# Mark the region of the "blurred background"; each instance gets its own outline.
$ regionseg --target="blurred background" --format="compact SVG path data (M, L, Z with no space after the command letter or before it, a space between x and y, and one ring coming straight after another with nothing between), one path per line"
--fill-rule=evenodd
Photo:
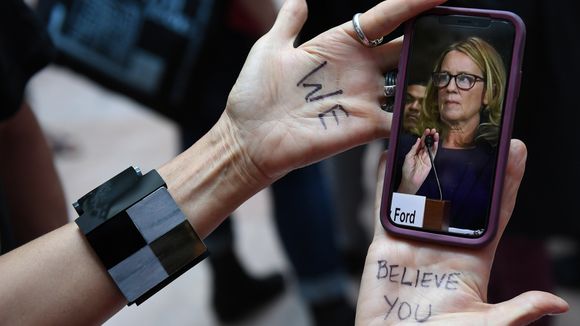
M62 181L68 204L130 165L135 165L146 171L160 166L205 132L220 114L229 90L252 43L270 27L282 0L196 1L102 1L26 1L37 9L59 51L55 63L36 75L27 88L27 99L36 114L52 148L58 173ZM321 221L336 224L337 233L323 243L312 242L312 246L331 250L336 259L314 272L296 257L296 246L281 216L285 204L277 198L282 189L267 189L257 194L237 210L226 241L210 240L217 258L204 261L139 307L126 307L105 325L334 325L325 314L350 313L355 304L361 265L371 232L376 164L385 144L378 142L351 151L308 172L309 189L329 189L329 196L317 199L325 211L330 221ZM580 267L577 232L572 223L564 233L550 228L543 235L538 222L530 222L537 227L532 230L515 226L514 236L501 243L510 248L519 248L528 254L522 257L516 249L497 254L503 268L495 272L500 284L515 284L526 275L505 273L505 269L527 268L528 274L541 274L551 290L570 302L571 310L568 314L541 321L538 325L577 325L580 318ZM309 1L311 15L302 37L305 41L320 31L349 19L352 13L369 8L374 1L321 1ZM538 28L536 12L542 12L542 7L533 6L524 13L533 37L528 44L532 59L552 63L537 51L538 35L549 37L548 31ZM234 277L246 273L248 287L269 289L243 314L234 307L254 302L248 289L236 290L224 285L219 277ZM536 89L531 76L522 86L522 94L529 94L522 107L533 111L530 104ZM341 293L329 293L324 297L312 296L311 291L331 281ZM522 114L516 134L526 141L526 131L536 120ZM493 1L482 1L482 6L505 8ZM529 239L542 250L536 257L534 247L526 247ZM360 196L349 201L341 200L349 192ZM227 262L235 261L235 267L219 261L222 251ZM542 180L528 184L528 194ZM534 154L535 137L529 137L532 144L530 155ZM541 220L545 215L533 216L527 215L533 221ZM525 205L532 206L529 195L524 195ZM69 220L77 218L70 205ZM556 99L565 100L568 95L559 94ZM573 202L569 200L565 209L570 210ZM524 289L537 289L532 283ZM562 187L562 194L573 188ZM575 216L567 214L567 219L574 220ZM357 230L346 234L343 229Z
M171 158L178 147L178 128L173 122L127 98L111 92L72 71L58 67L51 67L36 75L29 87L31 101L47 134L55 146L55 160L66 194L67 202L71 203L117 172L132 164L141 166L144 171L158 166ZM210 304L211 276L208 262L204 261L178 279L142 305L126 307L105 325L222 325L216 317ZM272 271L282 271L292 285L292 271L278 238L273 222L270 189L265 189L241 206L236 213L237 250L251 272L257 275L264 275ZM249 318L234 325L313 325L294 283L283 295ZM570 303L571 311L567 314L555 317L553 325L560 326L577 325L580 318L580 291L577 286L558 286L556 292ZM374 192L375 173L380 144L374 144L367 155L365 183L370 198ZM562 238L555 238L550 241L551 252L556 256L567 255L572 245ZM70 205L70 219L77 218ZM357 284L353 281L351 291L355 293Z

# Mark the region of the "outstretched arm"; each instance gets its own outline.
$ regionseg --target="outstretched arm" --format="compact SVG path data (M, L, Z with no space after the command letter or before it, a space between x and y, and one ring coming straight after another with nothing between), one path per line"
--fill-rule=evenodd
M475 322L491 325L525 325L547 314L563 313L568 310L567 302L549 293L533 291L525 293L509 301L493 305L486 303L489 275L497 245L510 217L524 170L526 158L526 149L521 141L512 140L502 199L499 231L495 239L483 248L470 249L434 244L392 236L386 232L377 219L373 241L369 249L362 278L356 317L357 325L392 325L407 322L432 322L443 325L463 325ZM376 210L378 214L383 178L379 175ZM383 174L386 159L382 159L380 170Z
M158 170L168 185L169 191L202 238L208 235L232 211L258 191L290 171L371 140L389 135L390 115L380 109L384 72L396 66L401 46L400 40L372 49L364 47L357 39L350 22L326 32L297 48L293 48L294 40L306 19L306 5L304 0L287 0L271 31L259 40L253 48L229 97L226 111L211 131L189 149ZM95 324L103 322L126 303L75 224L69 224L0 258L0 307L3 322L10 324ZM361 24L370 39L387 34L402 22L443 1L439 0L390 0L381 3L361 16Z
M0 130L0 184L6 197L9 210L10 222L17 245L23 244L55 229L62 226L68 222L64 195L53 161L52 153L33 112L27 104L23 103L21 109L9 120L2 122Z

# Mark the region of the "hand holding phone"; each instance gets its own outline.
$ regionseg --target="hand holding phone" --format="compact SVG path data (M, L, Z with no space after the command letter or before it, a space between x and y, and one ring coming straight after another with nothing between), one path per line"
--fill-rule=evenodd
M496 11L439 7L425 13L407 23L398 79L389 152L389 163L382 197L381 218L384 227L395 234L451 244L468 246L481 245L489 241L496 233L499 204L506 159L520 80L525 28L521 19L512 13Z
M356 325L395 325L401 323L427 323L432 322L443 325L464 325L483 320L492 325L525 325L547 314L556 314L565 312L570 308L565 301L549 293L537 291L523 293L510 300L493 304L486 303L488 281L499 236L493 239L490 245L475 249L441 245L410 240L384 231L382 225L377 222L375 235L367 255L364 271L362 277L356 316ZM507 224L514 206L526 159L526 148L521 141L511 140L505 177L505 190L502 195L498 227L501 233ZM384 177L377 180L377 191L379 195L383 187ZM384 174L386 160L382 156L380 164L380 175Z

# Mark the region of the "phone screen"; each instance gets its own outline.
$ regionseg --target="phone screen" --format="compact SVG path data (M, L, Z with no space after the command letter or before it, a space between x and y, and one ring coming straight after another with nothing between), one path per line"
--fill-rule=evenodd
M398 102L399 124L393 131L397 132L396 142L390 144L390 150L395 152L392 175L390 182L388 217L393 224L398 227L469 238L476 238L485 233L488 226L498 159L498 146L503 124L507 90L516 32L515 27L511 21L496 18L458 15L443 15L431 14L415 19L408 53L402 100Z

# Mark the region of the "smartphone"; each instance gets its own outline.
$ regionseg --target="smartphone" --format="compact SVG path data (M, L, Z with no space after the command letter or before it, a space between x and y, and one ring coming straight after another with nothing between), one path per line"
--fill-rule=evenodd
M480 246L491 240L496 235L505 167L509 148L515 107L518 96L525 39L525 25L518 16L509 12L488 10L436 7L406 23L403 49L399 65L392 126L380 213L381 222L386 230L397 235L460 246Z

